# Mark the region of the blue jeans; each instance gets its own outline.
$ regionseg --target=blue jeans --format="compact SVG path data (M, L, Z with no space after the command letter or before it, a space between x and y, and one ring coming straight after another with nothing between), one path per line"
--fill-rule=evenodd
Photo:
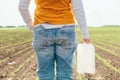
M34 34L33 35L33 50L34 48L37 64L37 75L39 79L40 80L54 80L55 75L54 70L56 68L56 75L56 80L73 80L73 75L74 59L74 54L77 47L77 42L75 30L75 26L74 25L68 26L63 26L62 28L46 29L41 25L39 25L33 29ZM56 61L56 67L55 66L54 67Z

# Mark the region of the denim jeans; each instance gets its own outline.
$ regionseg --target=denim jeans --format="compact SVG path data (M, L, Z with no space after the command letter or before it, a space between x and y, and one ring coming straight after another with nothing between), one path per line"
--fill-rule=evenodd
M73 76L74 60L74 54L76 50L78 42L77 44L77 42L75 30L75 26L74 25L68 26L63 26L62 28L46 29L41 25L37 26L33 29L34 34L33 35L33 40L32 45L33 43L33 50L34 48L37 64L37 68L36 72L38 77L38 80L54 80L55 75L55 73L54 69L56 69L56 78L55 80L73 80ZM55 61L56 63L56 68L55 66Z

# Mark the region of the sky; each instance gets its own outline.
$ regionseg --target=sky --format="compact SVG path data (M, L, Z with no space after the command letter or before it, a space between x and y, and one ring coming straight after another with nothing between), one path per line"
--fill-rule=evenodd
M96 27L106 25L120 25L120 4L119 6L120 0L83 0L83 2L86 18L88 27L89 26L94 26ZM24 23L18 10L18 4L19 0L0 0L0 26L6 26L11 25L15 26L24 25L26 24ZM35 5L34 4L34 0L30 0L32 1L30 5L30 12L33 19L33 15L32 15L34 12Z

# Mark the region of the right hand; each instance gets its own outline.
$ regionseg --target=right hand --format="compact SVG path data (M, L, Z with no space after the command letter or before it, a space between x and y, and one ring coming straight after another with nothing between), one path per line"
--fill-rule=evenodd
M83 43L90 44L90 39L88 38L84 38L83 41Z

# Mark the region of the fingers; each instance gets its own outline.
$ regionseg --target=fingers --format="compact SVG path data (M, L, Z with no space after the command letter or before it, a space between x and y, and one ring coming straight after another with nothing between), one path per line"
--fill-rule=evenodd
M89 38L85 38L84 40L83 38L83 43L89 44L90 43L90 39Z

